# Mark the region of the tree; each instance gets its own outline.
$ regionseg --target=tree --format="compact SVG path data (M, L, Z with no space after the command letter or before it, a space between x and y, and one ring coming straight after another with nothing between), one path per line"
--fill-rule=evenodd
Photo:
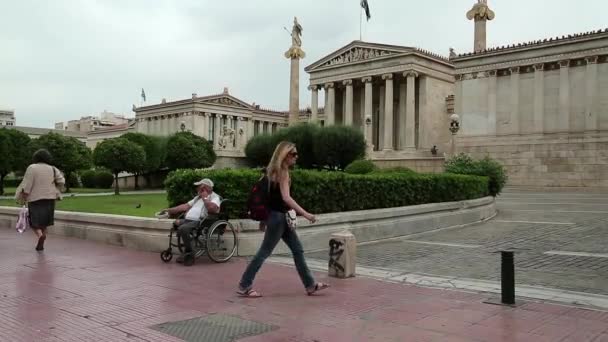
M102 141L95 149L93 154L95 165L107 168L114 174L115 195L119 195L118 175L121 172L129 172L134 173L143 169L145 162L145 152L143 148L137 144L128 140L119 137Z
M65 136L52 132L41 136L32 142L32 150L43 148L47 149L52 156L53 164L64 173L66 180L70 178L75 171L89 169L92 165L92 155L91 151L86 145L75 138ZM66 192L70 191L68 182L66 182Z
M121 137L137 144L143 148L145 152L145 163L142 170L140 170L134 173L135 179L135 189L139 189L138 179L140 174L148 175L151 173L157 171L160 167L162 154L161 156L160 145L153 138L147 135L140 133L135 133L131 132L123 135Z
M29 148L31 140L27 134L16 130L3 128L4 129L0 129L0 156L2 156L2 160L0 160L0 195L4 194L3 180L10 172L23 172L31 162L31 157L32 155Z
M212 146L207 140L190 132L181 132L175 134L168 139L167 144L165 161L168 168L173 170L183 168L206 168L212 166L215 162L217 158Z
M5 129L1 129L0 132L0 155L3 156L0 160L0 195L4 195L4 180L5 176L11 172L12 168L13 157L11 153L11 144Z
M348 126L337 125L333 126L325 127L319 131L315 138L314 147L314 153L317 165L326 168L342 170L349 164L355 160L363 158L365 154L366 145L364 137L360 130L356 128Z

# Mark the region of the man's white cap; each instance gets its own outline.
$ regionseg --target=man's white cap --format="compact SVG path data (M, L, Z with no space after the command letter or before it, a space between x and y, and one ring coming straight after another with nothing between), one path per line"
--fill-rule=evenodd
M206 178L194 183L195 186L206 185L210 187L211 188L215 187L214 186L213 182L210 179Z

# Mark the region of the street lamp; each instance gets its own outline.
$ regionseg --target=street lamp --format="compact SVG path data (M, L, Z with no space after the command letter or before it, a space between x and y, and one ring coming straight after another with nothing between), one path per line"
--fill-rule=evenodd
M459 116L456 114L452 114L450 117L450 125L449 129L452 134L451 145L451 155L454 156L455 154L455 136L459 130L460 128Z

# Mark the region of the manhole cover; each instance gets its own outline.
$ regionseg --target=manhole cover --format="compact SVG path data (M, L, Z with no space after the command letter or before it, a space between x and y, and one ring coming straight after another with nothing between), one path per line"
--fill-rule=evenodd
M161 332L184 340L188 342L206 342L210 341L217 342L232 342L244 337L262 334L278 328L277 326L246 320L233 316L221 314L213 314L207 316L181 321L163 323L150 327L153 329Z

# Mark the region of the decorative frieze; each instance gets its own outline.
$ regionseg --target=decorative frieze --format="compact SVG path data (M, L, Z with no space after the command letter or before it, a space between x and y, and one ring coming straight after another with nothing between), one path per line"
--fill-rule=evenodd
M367 60L388 56L395 54L397 52L391 51L378 49L368 48L353 48L348 51L343 53L323 64L322 66L330 66Z

